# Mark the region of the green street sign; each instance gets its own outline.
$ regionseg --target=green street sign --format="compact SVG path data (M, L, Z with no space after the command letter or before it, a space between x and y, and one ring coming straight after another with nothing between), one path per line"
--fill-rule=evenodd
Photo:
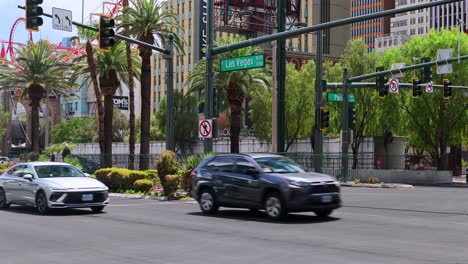
M343 100L343 94L337 93L333 93L329 92L328 94L327 92L327 100L330 102L342 102ZM348 102L353 103L355 102L355 96L353 94L349 94L348 97Z
M221 62L220 72L224 72L242 70L250 69L255 68L261 68L265 67L265 54L259 54L257 55L245 56L241 57L226 59L222 59Z

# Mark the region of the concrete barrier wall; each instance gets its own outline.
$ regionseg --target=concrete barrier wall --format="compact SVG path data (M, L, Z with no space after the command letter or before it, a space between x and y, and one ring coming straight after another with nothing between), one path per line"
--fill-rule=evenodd
M402 183L420 185L431 184L452 183L452 171L432 171L424 170L426 171L408 170L381 170L367 169L369 170L350 171L351 179L358 178L363 182L368 182L370 177L377 177L380 182L391 183Z

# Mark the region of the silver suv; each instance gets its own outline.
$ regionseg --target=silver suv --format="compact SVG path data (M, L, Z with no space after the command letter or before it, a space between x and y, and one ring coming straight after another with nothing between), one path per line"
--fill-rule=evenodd
M222 154L208 157L192 172L193 190L192 196L199 202L202 212L212 214L216 212L220 206L239 208L248 208L252 210L264 209L268 217L275 220L285 217L288 212L300 212L313 211L318 217L327 217L336 209L341 206L340 185L334 178L328 175L305 171L302 167L293 161L280 155L266 154Z

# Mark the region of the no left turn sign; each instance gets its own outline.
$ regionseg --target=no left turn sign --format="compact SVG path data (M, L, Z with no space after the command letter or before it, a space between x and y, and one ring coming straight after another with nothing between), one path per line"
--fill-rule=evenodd
M390 79L389 84L389 91L392 93L398 93L399 91L399 83L398 79Z
M212 138L212 120L210 119L206 119L204 120L200 120L199 123L199 137L202 138Z

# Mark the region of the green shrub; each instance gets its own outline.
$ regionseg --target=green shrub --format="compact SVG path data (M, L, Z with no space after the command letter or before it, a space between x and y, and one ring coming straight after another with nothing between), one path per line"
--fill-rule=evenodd
M80 161L77 157L65 157L64 160L65 163L68 163L75 166L81 170L83 170L83 166L82 168Z
M112 168L101 168L103 169L99 169L94 172L95 178L100 181L107 186L110 186L111 182L110 181L109 174L112 170Z
M183 189L189 194L191 193L192 189L192 180L191 173L193 169L197 167L200 162L202 161L201 157L194 155L192 155L187 157L187 158L182 165L181 176L182 174L181 185L182 189Z
M0 164L0 169L3 169L8 168L8 163L4 163Z
M145 172L147 173L147 177L146 178L151 180L156 184L160 185L160 181L158 175L158 171L156 170L146 170Z
M173 192L174 185L173 187L172 177L170 181L168 176L172 175L173 176L176 175L178 169L178 165L175 153L166 149L160 156L156 161L156 167L161 185L163 186L165 196L171 197L177 189L178 183Z
M164 195L170 198L173 198L180 185L181 179L180 175L166 175L165 180L165 185L163 185L164 193Z
M151 191L153 187L153 181L149 179L138 179L140 180L136 180L133 184L133 190L137 192L140 192L147 193Z

